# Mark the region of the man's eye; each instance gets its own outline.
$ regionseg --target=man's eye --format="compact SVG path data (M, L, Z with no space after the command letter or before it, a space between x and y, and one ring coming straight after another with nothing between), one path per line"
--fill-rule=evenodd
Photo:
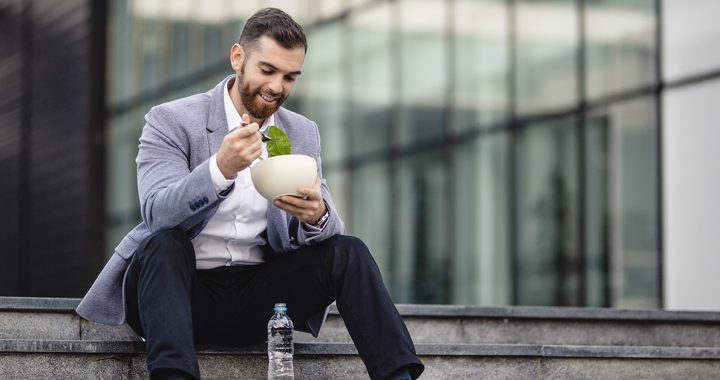
M272 74L272 71L268 69L261 69L262 73L263 73L267 75Z
M285 77L286 80L290 82L294 82L296 79L296 77Z

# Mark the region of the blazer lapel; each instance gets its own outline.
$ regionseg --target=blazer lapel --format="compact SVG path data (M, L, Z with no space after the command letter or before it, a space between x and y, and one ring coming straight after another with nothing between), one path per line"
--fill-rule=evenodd
M224 138L228 132L227 120L224 107L224 92L227 88L227 82L229 79L234 77L234 74L227 77L211 91L207 125L206 125L209 147L209 157L220 149Z

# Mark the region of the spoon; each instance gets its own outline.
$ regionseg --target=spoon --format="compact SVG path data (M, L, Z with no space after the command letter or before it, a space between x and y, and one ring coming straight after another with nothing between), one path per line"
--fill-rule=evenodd
M266 135L267 132L267 129L263 130L259 130L258 132L260 133L262 142L267 142L272 140L273 139ZM250 124L248 122L242 121L239 127L244 127L245 126ZM229 133L233 131L238 127L235 127L229 131Z

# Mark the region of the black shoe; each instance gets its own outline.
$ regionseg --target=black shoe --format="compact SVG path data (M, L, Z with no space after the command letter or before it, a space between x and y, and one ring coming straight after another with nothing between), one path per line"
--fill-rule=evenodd
M154 371L151 375L151 380L195 380L195 377L183 371L175 369L170 369L162 368Z

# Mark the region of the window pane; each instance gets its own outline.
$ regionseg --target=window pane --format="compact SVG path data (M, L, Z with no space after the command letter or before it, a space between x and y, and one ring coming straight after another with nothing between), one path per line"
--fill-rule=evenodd
M577 158L575 120L571 118L527 126L520 134L518 144L518 212L517 219L519 257L517 279L519 304L564 306L579 305L579 285L577 237Z
M676 80L685 78L689 76L720 70L720 50L715 48L720 30L720 23L716 20L720 14L720 2L716 0L695 0L691 2L684 0L662 0L663 13L663 77L667 80Z
M353 14L350 18L351 28L351 42L352 46L350 61L352 73L351 142L350 152L355 155L378 151L387 148L393 122L393 85L391 71L392 59L391 55L392 45L391 4L383 3Z
M400 125L401 141L404 143L442 136L445 124L444 111L446 103L447 69L447 47L444 32L446 17L445 3L438 0L405 0L400 2L400 28L401 32L400 51L401 74L400 91L401 107L400 111L401 119Z
M302 98L300 102L300 112L317 123L321 134L322 142L322 156L324 164L337 163L347 157L346 136L346 107L347 101L345 97L346 85L345 80L346 74L343 62L344 25L338 22L309 30L307 35L309 48L303 67L303 73L298 79L294 92L291 96Z
M585 208L585 242L584 246L585 298L584 306L606 307L610 306L609 293L609 235L610 222L609 210L610 178L609 167L608 118L602 114L587 117L585 123L584 149L585 153L583 176L585 194L584 198Z
M389 203L390 195L390 186L387 163L365 165L353 173L352 206L351 220L345 219L348 223L348 232L362 239L371 251L385 279L391 278L391 270L389 261L392 255L390 238L391 234L390 216L392 211ZM397 294L390 289L394 297Z
M451 252L448 251L447 236L447 204L447 174L440 150L404 158L401 162L398 177L399 187L397 199L399 218L396 228L398 229L397 239L398 251L393 253L397 255L396 274L400 281L398 302L426 303L448 303L450 295L449 290L451 277L448 264Z
M517 28L517 89L517 109L520 114L534 113L574 106L577 101L577 80L576 55L578 43L578 21L575 1L570 0L518 0L516 20Z
M587 47L586 56L587 68L586 89L588 97L594 98L653 84L656 77L655 0L637 0L630 2L623 2L616 0L593 0L586 2L586 29Z
M657 307L659 286L658 269L659 264L658 241L658 226L657 131L655 111L655 104L653 98L645 98L610 107L606 112L610 157L611 182L610 193L610 208L612 228L610 234L611 268L613 278L612 307Z
M459 0L454 2L455 16L455 77L456 97L454 106L456 130L460 130L482 126L492 125L502 121L507 117L508 49L508 20L506 3L502 0L485 0L481 1Z
M460 304L491 305L499 306L511 304L511 282L508 227L508 137L506 133L496 133L482 136L480 138L458 146L455 152L455 177L453 181L455 185L454 207L456 219L453 232L450 237L455 240L455 250L453 280L453 303Z

